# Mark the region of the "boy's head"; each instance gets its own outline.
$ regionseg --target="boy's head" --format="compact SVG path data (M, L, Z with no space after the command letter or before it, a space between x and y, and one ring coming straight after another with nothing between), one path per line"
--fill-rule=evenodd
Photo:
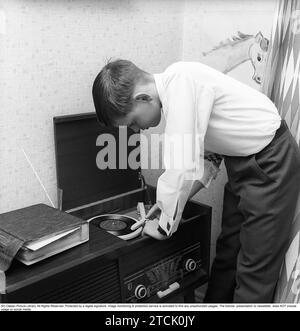
M116 60L105 65L94 81L93 88L93 98L96 111L99 122L107 126L119 126L124 125L130 127L136 132L140 130L159 125L161 114L161 105L156 87L155 81L153 75L146 73L140 69L131 62L126 60Z

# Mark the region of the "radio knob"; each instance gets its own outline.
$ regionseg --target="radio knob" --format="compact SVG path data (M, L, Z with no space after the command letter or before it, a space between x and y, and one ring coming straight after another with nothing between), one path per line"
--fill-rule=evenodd
M185 263L185 267L186 271L190 272L195 270L197 266L197 265L194 259L188 259Z
M138 285L135 290L135 296L137 299L141 299L145 298L147 294L147 290L145 286L143 285Z

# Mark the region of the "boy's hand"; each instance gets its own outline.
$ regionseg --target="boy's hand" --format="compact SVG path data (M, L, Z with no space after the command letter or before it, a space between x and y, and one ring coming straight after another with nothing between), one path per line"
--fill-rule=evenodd
M209 160L207 161L213 162L215 166L219 167L223 159L223 156L222 156L218 154L207 151L205 151L204 154L204 159Z
M158 240L165 240L169 238L169 237L162 234L158 231L159 221L158 219L154 219L146 222L142 233L142 236L146 235Z
M147 219L152 219L157 218L159 219L161 212L160 208L158 206L156 202L148 212L146 216Z

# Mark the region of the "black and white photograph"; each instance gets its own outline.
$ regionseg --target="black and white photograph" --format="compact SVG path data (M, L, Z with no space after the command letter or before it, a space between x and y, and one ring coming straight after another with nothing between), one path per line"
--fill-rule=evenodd
M300 0L0 0L0 311L104 311L102 327L200 327L198 312L215 310L300 310Z

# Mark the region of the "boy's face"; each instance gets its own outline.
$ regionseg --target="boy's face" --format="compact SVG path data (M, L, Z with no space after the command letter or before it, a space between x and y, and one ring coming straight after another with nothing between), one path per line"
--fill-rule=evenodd
M133 107L130 112L121 118L117 119L115 122L115 126L127 126L136 132L139 132L139 130L144 130L153 127L157 126L160 122L161 118L161 104L158 97L151 97L149 94L142 93L134 97Z

